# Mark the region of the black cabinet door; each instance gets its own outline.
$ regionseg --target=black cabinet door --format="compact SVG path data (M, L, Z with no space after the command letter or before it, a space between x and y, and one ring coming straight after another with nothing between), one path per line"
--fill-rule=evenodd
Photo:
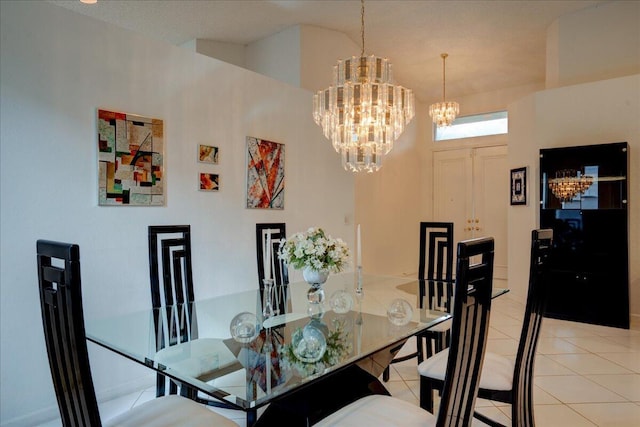
M629 328L629 292L627 184L628 148L626 142L593 146L541 150L540 166L541 184L540 227L554 229L554 244L550 266L550 291L546 310L549 317L625 328ZM559 201L549 190L548 181L558 170L581 169L594 175L594 184L590 191L577 195L573 200Z
M620 277L600 273L567 271L568 270L551 270L550 275L550 297L547 303L546 315L553 318L625 328L629 328L629 315L624 303L628 298L625 288L618 285L622 282Z

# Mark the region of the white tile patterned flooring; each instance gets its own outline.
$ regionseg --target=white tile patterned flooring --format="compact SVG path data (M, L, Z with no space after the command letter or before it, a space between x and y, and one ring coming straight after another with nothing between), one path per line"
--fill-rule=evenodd
M544 319L536 360L534 401L536 424L540 427L590 427L594 426L629 427L640 427L640 325L633 324L631 330L626 330L553 319ZM488 350L504 355L515 355L522 321L523 305L509 298L508 294L493 301ZM419 382L415 358L408 361L392 365L390 379L386 386L393 396L418 404ZM107 419L155 396L152 388L100 403L101 416ZM503 423L510 423L510 406L479 399L476 404L478 411ZM216 409L242 426L246 425L244 412ZM410 339L400 353L411 352L411 347L415 347L415 339ZM61 426L58 419L40 426L47 427ZM484 426L481 422L474 420L473 426Z

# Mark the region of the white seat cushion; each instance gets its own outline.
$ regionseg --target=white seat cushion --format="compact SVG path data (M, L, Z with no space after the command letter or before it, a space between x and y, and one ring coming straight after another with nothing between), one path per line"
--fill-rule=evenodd
M494 353L486 352L484 358L480 382L480 388L494 390L503 390L507 391L512 389L514 366L514 360ZM418 365L418 372L422 376L439 380L444 380L448 355L449 351L446 349L424 361Z
M197 378L205 376L217 370L226 368L238 363L236 358L222 340L210 338L201 338L164 348L157 352L154 358L155 361L186 375Z
M204 406L193 401L177 395L171 395L158 398L142 404L103 423L104 427L168 427L172 426L191 427L237 427L236 423L208 409Z
M435 426L436 419L434 415L422 409L418 406L397 398L380 395L372 395L360 399L344 407L318 422L315 426L325 427L330 426L387 426L418 427Z

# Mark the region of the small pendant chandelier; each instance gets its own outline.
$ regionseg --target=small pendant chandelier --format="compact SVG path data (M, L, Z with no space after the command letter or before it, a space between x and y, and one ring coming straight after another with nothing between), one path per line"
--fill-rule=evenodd
M374 172L380 169L383 156L389 153L394 143L414 116L414 95L411 90L393 83L392 68L391 63L386 59L372 55L364 56L364 0L361 0L361 28L362 48L360 57L353 57L338 61L333 70L333 83L329 88L316 92L313 101L313 114L316 124L322 127L325 137L331 141L335 150L341 155L342 163L345 170Z
M441 56L443 60L443 94L442 101L431 105L429 108L429 114L432 118L433 122L438 126L436 127L450 126L459 112L459 104L456 102L446 102L446 83L445 64L448 53L442 53Z

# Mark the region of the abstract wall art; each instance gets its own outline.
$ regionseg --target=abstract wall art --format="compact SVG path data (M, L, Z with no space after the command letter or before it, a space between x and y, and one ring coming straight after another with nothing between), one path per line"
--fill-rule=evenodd
M214 146L204 145L200 144L198 147L198 159L200 162L214 164L218 164L218 158L219 148Z
M203 173L199 173L199 189L202 191L219 191L219 174Z
M164 206L164 157L163 120L144 117L130 114L99 109L97 121L98 140L99 206Z
M285 168L284 170L285 152L285 148L284 144L274 142L251 137L247 137L247 187L246 208L253 208L278 209L284 209Z

